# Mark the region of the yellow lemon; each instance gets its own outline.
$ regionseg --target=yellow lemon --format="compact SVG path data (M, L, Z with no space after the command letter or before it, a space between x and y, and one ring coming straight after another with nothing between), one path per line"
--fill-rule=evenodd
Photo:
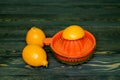
M43 42L46 37L43 31L40 29L36 27L33 27L27 32L26 39L27 44L35 44L40 46L43 47L44 43Z
M43 48L37 45L29 45L25 46L25 48L23 49L22 56L23 60L28 64L32 66L38 67L39 66L47 66L48 64L47 57L46 53Z
M64 39L71 40L76 40L82 38L85 34L84 29L77 25L72 25L68 27L64 30L62 35Z

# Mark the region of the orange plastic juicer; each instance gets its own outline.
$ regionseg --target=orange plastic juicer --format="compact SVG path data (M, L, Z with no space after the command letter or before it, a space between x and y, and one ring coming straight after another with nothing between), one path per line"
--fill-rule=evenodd
M95 37L89 32L86 30L84 30L85 34L82 38L75 40L70 40L64 39L62 35L64 30L62 30L57 33L51 38L47 38L44 40L44 44L46 45L50 45L50 46L54 52L56 58L60 61L64 63L70 64L71 65L75 65L80 64L89 60L91 57L93 53L92 53L95 47L96 43Z

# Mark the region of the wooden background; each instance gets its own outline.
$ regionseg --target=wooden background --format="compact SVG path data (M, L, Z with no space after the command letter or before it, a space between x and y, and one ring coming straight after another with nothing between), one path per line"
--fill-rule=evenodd
M119 80L120 78L120 0L0 0L0 80L54 80ZM42 29L43 29L47 37L51 37L57 32L63 29L72 24L76 24L81 26L85 29L93 33L96 38L97 43L96 48L94 52L94 56L92 60L87 63L81 65L75 66L71 66L63 64L59 62L55 59L51 50L49 47L44 47L48 55L49 66L47 68L43 67L34 68L27 65L23 62L21 55L22 50L25 46L26 45L25 40L26 32L33 26L37 26Z

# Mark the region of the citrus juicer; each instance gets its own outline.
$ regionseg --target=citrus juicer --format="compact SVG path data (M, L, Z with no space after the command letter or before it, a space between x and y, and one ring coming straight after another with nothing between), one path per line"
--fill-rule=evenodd
M53 51L56 58L60 61L67 64L74 65L80 64L89 60L90 60L91 56L92 58L93 53L92 53L95 47L96 43L95 37L89 32L86 30L84 30L85 35L81 38L76 40L70 40L64 39L62 35L64 30L62 30L57 33L51 38L47 38L43 41L44 43L44 45L50 46Z

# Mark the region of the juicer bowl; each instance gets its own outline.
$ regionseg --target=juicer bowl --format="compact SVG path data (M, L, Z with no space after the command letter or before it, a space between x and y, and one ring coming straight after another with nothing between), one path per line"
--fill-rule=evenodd
M63 31L61 31L54 35L51 41L50 45L53 51L54 51L55 57L59 60L64 63L73 64L73 65L76 64L82 63L89 60L91 57L93 53L92 53L95 47L96 43L95 37L89 32L85 30L85 36L83 38L75 40L67 40L62 37L62 35Z

